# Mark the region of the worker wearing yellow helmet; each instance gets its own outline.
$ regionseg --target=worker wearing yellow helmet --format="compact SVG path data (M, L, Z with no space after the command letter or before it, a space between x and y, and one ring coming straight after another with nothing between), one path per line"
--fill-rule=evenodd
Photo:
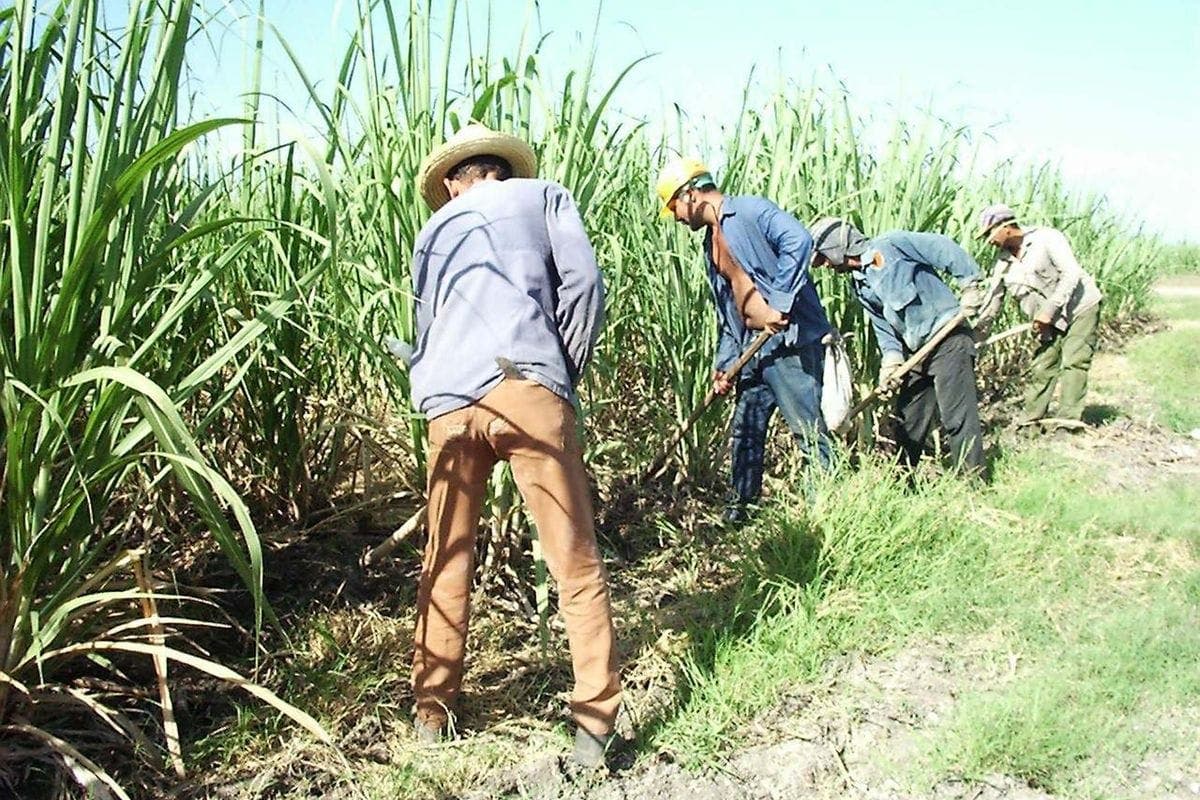
M699 159L684 157L673 160L664 167L659 175L656 188L661 207L660 216L665 218L672 215L670 204L676 195L691 182L694 188L715 187L710 171Z
M821 342L832 330L809 274L812 238L802 223L766 198L722 194L706 164L696 158L680 157L663 166L655 186L662 217L670 217L694 231L705 230L703 248L717 316L718 338L713 364L712 386L719 395L737 390L731 446L732 469L730 498L722 520L735 525L747 521L761 492L766 436L770 418L778 407L810 464L826 470L831 461L828 433L821 414L822 377L825 353ZM763 330L774 334L735 377L726 373Z

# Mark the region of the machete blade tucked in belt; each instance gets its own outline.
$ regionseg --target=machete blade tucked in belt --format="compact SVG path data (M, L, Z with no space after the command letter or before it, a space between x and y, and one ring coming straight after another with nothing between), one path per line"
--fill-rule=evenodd
M497 356L495 360L505 378L517 380L524 380L525 376L515 364L513 361L506 357L501 356Z

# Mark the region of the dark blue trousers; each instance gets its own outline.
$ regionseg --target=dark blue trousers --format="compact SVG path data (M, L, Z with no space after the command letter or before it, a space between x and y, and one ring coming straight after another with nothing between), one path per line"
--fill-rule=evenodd
M734 501L748 503L757 500L761 491L767 430L774 411L778 408L805 456L822 470L831 467L831 454L828 433L820 411L824 358L824 348L819 342L801 346L786 346L775 340L768 342L738 376L732 435L732 470L731 487Z

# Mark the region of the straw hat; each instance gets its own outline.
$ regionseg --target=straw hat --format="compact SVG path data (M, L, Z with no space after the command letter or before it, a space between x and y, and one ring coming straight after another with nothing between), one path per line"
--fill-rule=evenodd
M418 177L418 183L422 197L432 210L436 211L448 202L450 198L443 180L456 165L469 158L482 155L498 156L511 165L513 177L530 179L536 175L537 159L529 145L514 136L494 131L483 125L473 123L464 127L427 155L421 165Z

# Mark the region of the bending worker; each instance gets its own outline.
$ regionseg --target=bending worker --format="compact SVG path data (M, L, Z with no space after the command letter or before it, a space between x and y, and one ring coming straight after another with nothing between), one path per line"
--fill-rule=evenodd
M662 217L670 217L694 231L705 230L703 249L717 316L718 338L713 365L713 390L722 395L736 389L736 406L733 419L731 494L722 521L736 525L748 520L761 491L766 434L771 416L778 407L810 464L826 470L832 463L827 432L820 410L824 353L821 339L832 330L808 272L812 239L804 225L770 201L759 197L725 195L719 190L707 166L694 158L680 158L664 166L656 183ZM775 334L743 369L733 385L723 375L763 329Z
M980 327L987 328L1000 311L1006 293L1013 295L1023 313L1031 319L1039 342L1033 356L1020 424L1034 423L1046 418L1056 384L1061 388L1057 418L1075 423L1081 420L1090 366L1098 343L1098 326L1102 296L1094 279L1079 265L1064 234L1051 227L1021 227L1008 205L996 204L986 208L980 213L978 238L984 238L1001 251L996 268L1005 290L997 295L981 313Z
M852 290L869 318L881 350L880 387L888 387L892 373L962 310L968 317L978 312L983 299L979 287L980 270L972 258L954 241L939 234L897 231L868 239L846 220L827 216L814 226L815 264L850 276ZM921 364L900 380L895 405L901 454L910 466L919 460L936 417L940 417L955 462L972 473L983 473L984 463L975 376L975 339L964 322L942 341ZM938 273L951 275L962 289L962 306Z
M417 236L413 262L417 338L411 373L412 401L429 419L428 484L428 539L419 586L413 667L417 735L433 742L445 734L461 690L477 527L488 478L497 461L506 459L533 518L548 567L559 586L559 608L568 636L575 682L570 705L577 724L574 759L591 767L603 762L621 699L607 574L596 544L592 508L573 406L576 385L589 360L603 321L603 288L593 249L571 195L559 184L535 179L536 157L526 142L471 124L429 154L422 165L419 190L434 213Z

